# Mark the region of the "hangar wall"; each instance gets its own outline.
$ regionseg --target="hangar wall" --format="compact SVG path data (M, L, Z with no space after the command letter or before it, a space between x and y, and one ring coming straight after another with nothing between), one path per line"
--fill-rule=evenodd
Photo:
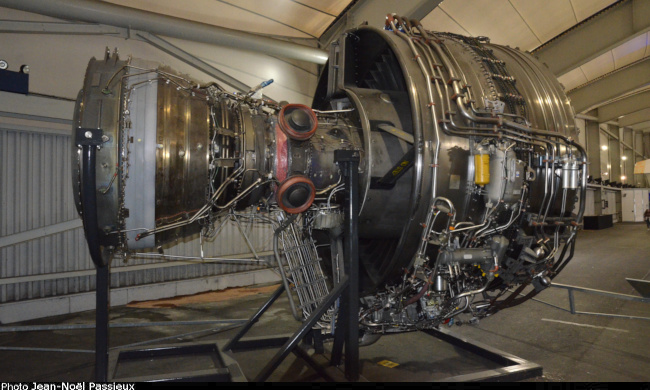
M9 70L18 70L23 63L30 66L30 96L0 92L0 324L94 308L94 268L89 256L79 218L73 204L71 174L71 132L73 101L82 85L86 66L91 57L103 58L105 48L117 48L123 59L130 55L162 63L189 75L201 82L210 82L212 78L146 43L130 39L108 36L1 33L0 59L9 62ZM257 263L232 261L226 264L174 258L131 257L127 264L115 259L111 269L112 306L132 301L191 294L208 290L280 280L275 273ZM248 85L254 86L271 77L276 81L263 92L273 99L309 104L317 81L318 67L313 64L282 60L253 53L172 39L167 40L173 44ZM262 258L272 255L271 229L267 226L229 221L214 242L204 242L204 257L254 258L251 248ZM167 256L200 256L198 237L165 250ZM3 19L27 21L57 21L43 16L0 8ZM240 232L241 228L250 234L251 246Z

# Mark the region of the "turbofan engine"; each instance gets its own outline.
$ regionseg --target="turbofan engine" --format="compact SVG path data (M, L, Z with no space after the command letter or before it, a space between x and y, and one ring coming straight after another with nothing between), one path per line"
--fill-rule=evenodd
M320 79L311 108L300 104L280 104L245 93L230 93L217 84L202 85L161 66L134 59L122 61L116 56L91 60L77 104L75 127L97 146L94 183L89 182L83 135L76 138L73 165L77 208L82 215L90 247L109 255L156 247L193 234L209 237L216 235L218 221L226 214L249 208L260 220L275 225L276 252L285 283L294 285L303 313L293 308L297 318L307 315L341 277L344 190L333 153L340 149L359 151L359 225L362 307L359 320L365 334L375 334L435 327L465 312L475 320L524 301L545 288L571 258L577 230L582 220L587 176L585 151L575 140L574 113L556 78L529 54L482 39L427 31L416 21L389 15L384 30L365 26L348 31L331 45L329 62ZM335 312L333 308L320 323L323 328L330 326Z

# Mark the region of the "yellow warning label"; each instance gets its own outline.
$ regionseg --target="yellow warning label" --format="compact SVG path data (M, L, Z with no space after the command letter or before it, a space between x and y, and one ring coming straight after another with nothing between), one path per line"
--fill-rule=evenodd
M390 368L393 368L399 365L400 364L387 360L383 360L379 362L376 364Z
M397 176L404 168L408 166L410 162L405 160L400 163L400 166L396 167L392 172L393 177L394 176Z

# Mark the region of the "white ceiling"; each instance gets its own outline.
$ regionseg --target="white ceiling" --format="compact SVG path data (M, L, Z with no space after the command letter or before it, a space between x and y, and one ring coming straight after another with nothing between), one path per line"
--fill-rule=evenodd
M192 0L191 2L174 0L104 0L110 3L219 26L261 34L276 35L297 38L318 38L347 6L351 0L276 0L263 2L256 0Z
M425 28L436 31L447 31L465 35L490 37L491 42L519 48L523 50L531 51L596 13L616 2L616 0L445 0L421 21ZM559 76L560 81L568 91L613 71L623 67L650 55L650 32L645 32L633 38L616 48L597 57L583 65Z
M647 129L649 132L650 130L650 121L644 121L646 122L641 122L630 126L628 127L634 130L638 130Z
M568 72L558 77L559 81L564 85L567 90L571 90L579 86L606 74L624 67L649 56L650 56L650 31L639 35L631 39L619 46L597 57L583 65Z
M425 28L435 31L445 31L474 36L487 36L495 43L532 51L616 2L618 0L445 0L421 20ZM167 0L98 0L157 13L224 27L261 34L299 39L311 39L315 42L342 14L352 4L353 0L227 0L195 0L189 1ZM569 91L650 56L650 31L646 29L618 46L558 76L561 83ZM371 0L355 0L371 6L375 4L390 5L390 0L376 3ZM383 20L369 21L371 25L382 26ZM640 83L639 87L648 88L646 84ZM355 20L354 15L346 20ZM414 0L392 0L396 2ZM416 3L422 5L421 0Z
M523 50L531 51L556 36L599 11L615 2L616 0L463 0L445 0L441 4L422 20L423 26L428 29L436 31L445 31L474 36L489 36L493 43L518 47Z
M434 31L445 31L474 36L487 36L494 43L507 45L529 51L534 49L615 2L617 0L445 0L422 20L424 27ZM195 0L188 2L173 0L103 0L116 4L201 22L260 34L275 35L296 38L318 38L347 7L352 0L273 0L262 2L255 0ZM647 32L573 70L559 76L560 81L568 91L574 88L650 55L650 32Z

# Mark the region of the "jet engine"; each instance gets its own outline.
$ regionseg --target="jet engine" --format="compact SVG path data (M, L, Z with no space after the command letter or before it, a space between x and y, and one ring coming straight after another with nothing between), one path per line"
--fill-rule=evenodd
M286 284L292 285L300 301L294 315L306 316L341 277L344 191L334 152L341 149L358 151L360 157L359 180L359 247L362 301L359 322L366 335L436 327L464 313L476 320L528 299L546 287L571 258L583 214L587 174L585 150L575 141L574 113L560 84L544 65L519 50L490 43L488 38L427 31L418 22L389 14L384 30L365 25L346 32L331 44L329 60L321 76L312 106L278 103L246 93L231 93L215 83L201 85L165 67L134 59L120 60L116 55L90 61L76 110L75 129L96 141L95 187L89 189L80 137L75 140L73 170L77 209L82 214L97 214L95 219L84 218L86 232L108 256L160 246L189 235L215 236L220 218L248 208L258 219L275 225L276 256ZM335 307L320 322L326 329L335 316Z

